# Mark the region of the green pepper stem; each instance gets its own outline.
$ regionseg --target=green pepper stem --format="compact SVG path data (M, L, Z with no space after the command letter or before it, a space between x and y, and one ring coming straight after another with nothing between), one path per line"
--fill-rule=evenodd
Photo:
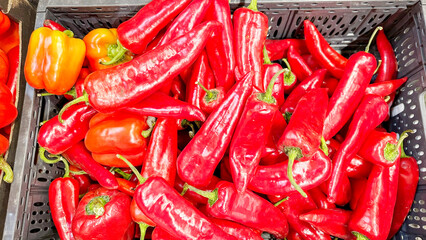
M151 137L150 136L155 126L156 119L157 118L149 116L151 117L148 117L147 122L147 123L149 127L149 129L142 131L141 135L145 138Z
M296 77L294 73L290 72L292 71L286 68L283 76L284 86L290 86L296 81Z
M12 183L14 178L14 174L12 169L11 167L6 161L3 156L0 156L0 171L1 169L4 173L3 180L7 183Z
M379 59L378 64L373 74L373 75L377 73L382 63L382 60L380 60Z
M115 172L122 176L124 179L129 180L131 178L132 174L126 173L119 168L115 167L110 168Z
M206 95L208 99L212 99L216 97L215 96L214 92L208 89L204 86L198 81L196 82L194 82L198 85L205 91L207 95Z
M289 112L286 111L283 115L283 116L287 123L289 123L293 113Z
M378 31L383 30L383 27L380 26L376 27L376 28L371 36L367 45L365 49L366 50L364 51L368 53L370 49L370 47L372 43L372 42L376 35Z
M272 63L268 55L268 53L265 45L264 44L263 50L263 54L264 64L272 64Z
M48 96L57 95L55 94L50 93L46 92L44 93L38 93L37 96L39 97Z
M88 174L86 172L81 170L82 171L70 171L72 170L68 171L71 173L69 174L78 175L83 175Z
M93 197L85 207L86 214L89 215L95 215L97 219L105 213L105 205L110 201L110 197L106 195L100 195L102 196Z
M356 236L357 240L369 240L369 238L368 238L364 235L358 232L353 231L352 234Z
M257 2L257 0L252 0L250 4L247 8L254 11L258 11Z
M64 105L62 109L60 111L58 115L58 119L61 124L64 122L62 118L63 113L71 106L77 104L81 102L85 102L88 103L89 99L88 100L88 95L85 91L82 96L75 99L71 101Z
M143 222L139 222L138 225L139 225L140 233L140 240L144 240L145 238L147 228L151 226Z
M136 168L125 158L122 155L118 154L115 156L120 159L126 163L130 168L132 171L136 176L139 181L140 184L144 183L147 179L143 177L142 176Z
M214 205L218 199L218 189L214 189L213 191L204 191L196 188L186 183L184 184L184 188L181 194L182 196L187 192L185 191L190 190L208 199L208 202L210 206Z
M40 146L39 149L39 156L45 163L50 164L55 164L60 161L62 161L64 164L64 169L65 171L64 178L69 177L70 172L69 165L66 159L60 155L49 154L48 156L51 158L55 158L53 159L48 159L45 154L46 150L46 149Z
M104 62L99 62L103 65L112 65L117 63L124 58L124 56L128 50L117 40L117 44L113 44L109 46L108 47L108 56L110 59L110 61Z
M285 201L286 201L290 198L289 197L285 197L287 198L282 199L273 205L276 207L278 206Z
M302 189L295 181L293 177L293 173L292 170L295 159L299 159L298 158L299 153L295 149L297 148L292 148L288 153L286 152L288 156L288 164L287 175L291 184L303 197L307 198L307 195Z
M384 100L386 103L392 98L389 96L385 96L384 99Z
M65 33L68 37L73 38L74 37L74 33L70 30L64 30L63 33Z
M410 132L413 130L409 130L405 131L401 134L397 144L395 144L387 143L384 149L384 151L383 155L386 160L390 162L394 162L397 159L398 155L398 149L401 149L402 142L408 137L408 133L406 132ZM401 154L402 156L402 152L401 150Z
M283 58L282 61L286 64L287 68L291 71L291 67L287 59L288 58Z
M401 150L401 158L408 158L411 156L406 155L406 154L403 147L403 141L399 141L401 142L398 142L398 144ZM403 134L407 135L408 131L410 133L414 133L414 131L412 130L408 130L404 131L401 135L400 139L405 135Z
M321 140L320 149L324 152L327 157L329 154L329 152L327 144L323 136L322 135Z
M257 94L257 99L264 102L271 104L273 104L277 101L276 100L272 95L275 82L279 75L286 71L286 69L282 69L274 75L270 81L266 90L266 92Z

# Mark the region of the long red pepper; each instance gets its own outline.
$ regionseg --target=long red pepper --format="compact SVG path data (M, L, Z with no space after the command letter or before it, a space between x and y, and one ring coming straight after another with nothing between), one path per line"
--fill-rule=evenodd
M264 240L261 236L261 232L260 231L256 231L247 227L246 227L234 222L222 219L211 218L211 221L218 226L227 233L237 238L237 239L246 240Z
M44 19L43 26L46 27L47 27L53 30L63 31L67 30L67 29L58 23L52 20L46 19L45 21Z
M191 65L200 54L208 39L212 33L221 29L221 23L211 21L202 23L189 32L169 43L146 53L136 58L129 62L110 68L97 71L91 74L86 78L84 86L87 94L70 102L66 107L76 102L87 101L97 110L101 112L112 112L120 108L132 105L148 97L158 90L174 78L184 69ZM156 4L163 1L155 1ZM65 109L62 109L60 113Z
M332 138L346 123L355 111L362 98L365 94L365 90L369 83L374 73L377 66L376 60L374 56L368 52L371 41L375 34L374 32L370 41L366 48L366 52L362 51L352 54L347 63L341 78L331 98L329 103L327 117L325 121L323 133L325 140ZM376 31L381 28L379 26Z
M187 185L188 189L192 190L209 199L209 204L205 206L208 214L216 218L225 219L239 223L249 227L274 234L276 237L281 238L285 237L288 233L288 226L286 218L282 213L269 202L252 192L248 190L242 193L238 193L233 184L225 181L220 181L216 186L215 190L211 192L202 191L191 186Z
M173 79L171 87L170 92L172 95L172 96L176 96L175 99L178 99L182 101L185 101L186 97L186 86L183 82L180 77L177 77Z
M408 78L404 76L404 78L394 80L379 82L371 84L368 85L365 92L367 94L375 94L384 97L390 95L395 92L401 86L406 82Z
M118 189L118 183L116 179L111 172L107 170L93 159L90 152L86 148L83 142L81 141L71 147L61 154L71 163L71 164L78 167L84 171L92 177L97 180L100 185L106 188L111 189Z
M64 123L60 123L57 115L43 124L39 131L38 140L39 145L47 150L50 154L60 154L62 153L84 139L89 128L89 122L92 116L96 115L96 111L91 107L84 104L72 105L67 111L65 111L62 119Z
M306 46L305 40L301 39L282 39L278 40L272 39L266 39L265 44L268 54L271 60L272 61L281 60L279 59L286 58L287 56L287 52L289 47L292 46L302 54L308 54L309 52Z
M206 46L210 62L212 62L212 66L215 70L214 73L216 77L216 86L225 88L226 93L231 88L234 83L234 71L236 64L233 37L233 30L230 7L228 0L214 0L206 15L205 20L216 21L222 23L223 29L221 33L217 33L218 37L215 32L212 38ZM214 42L218 40L218 44Z
M187 199L192 202L204 204L208 204L208 199L196 193L191 190L187 190L183 196ZM207 191L212 191L214 190L216 185L221 179L215 176L213 176L211 182L205 187L199 189ZM180 176L176 176L174 187L178 192L182 192L184 188L185 182L178 177Z
M398 185L396 202L394 210L392 222L389 234L387 238L388 239L392 238L396 233L402 225L406 217L409 212L415 196L419 179L419 168L416 160L412 157L406 155L401 145L401 151L400 166L398 180Z
M181 179L191 185L198 187L206 186L210 181L217 165L224 155L232 136L244 107L244 105L252 90L252 84L253 78L251 73L249 73L231 89L222 103L210 116L188 145L184 148L177 160L177 165L178 173Z
M326 194L323 193L319 187L317 187L308 191L308 192L319 209L334 209L336 208L335 204L329 202L328 203Z
M312 75L299 84L290 94L287 98L284 103L280 108L281 113L287 113L287 115L293 113L300 99L308 92L314 89L320 88L323 80L328 70L322 69L315 71Z
M314 58L318 61L320 65L328 70L335 77L339 79L343 76L345 67L347 63L347 59L340 55L329 45L313 23L308 20L304 20L304 29L305 41L307 48Z
M152 240L178 240L180 239L173 236L163 229L159 227L157 227L153 230L152 235Z
M146 216L153 220L157 225L165 230L175 237L182 239L235 239L235 238L227 234L214 224L198 210L192 206L189 202L179 195L179 193L167 184L165 180L159 177L151 177L145 182L137 187L134 197L138 206ZM155 202L151 200L155 198Z
M350 233L348 229L348 225L352 212L347 210L339 209L316 209L299 216L299 219L306 222L310 224L314 227L330 235L343 239L350 239L354 236Z
M234 42L238 72L243 75L249 72L253 72L254 78L253 86L259 90L264 92L262 72L263 63L262 52L266 38L268 29L268 17L264 14L258 11L257 6L257 0L253 0L247 8L239 8L233 13L234 29Z
M278 72L282 70L282 68L280 64L271 62L267 54L266 48L264 46L263 53L264 62L263 69L263 86L265 90L266 90L273 76ZM296 81L296 79L289 76L289 72L288 68L284 73L279 75L273 87L272 96L276 99L278 107L279 106L281 106L284 102L284 87L285 83L291 82L291 80Z
M254 175L267 141L268 137L270 133L275 114L278 112L277 100L272 95L275 82L284 71L283 69L274 75L267 88L266 92L262 93L255 92L248 98L232 139L229 152L231 171L233 177L233 181L238 192L244 192Z
M304 192L296 183L293 178L292 170L294 161L304 157L311 157L319 148L322 135L322 131L324 124L324 120L326 116L326 107L328 103L328 97L326 89L314 89L304 95L299 101L295 109L290 121L283 134L277 143L277 147L289 157L287 171L290 182L296 190L305 196Z
M389 81L395 78L397 74L398 66L397 60L392 46L389 41L386 37L383 30L379 30L376 40L377 48L380 55L381 61L382 59L381 65L379 68L375 82L377 83L387 81Z
M310 239L315 240L326 239L330 239L330 236L321 231L314 228L309 224L299 219L299 216L304 213L308 212L312 210L317 209L317 207L311 197L308 195L305 197L296 192L288 195L288 197L282 200L275 204L280 211L287 217L290 228L296 232L300 235L302 239Z
M321 67L314 58L311 54L304 54L306 55L302 55L302 57L306 63L309 68L314 71L320 69Z
M351 186L352 192L352 196L349 204L350 208L350 209L355 210L360 198L363 194L366 186L367 180L367 178L362 178L358 179L350 179Z
M291 67L291 71L296 75L297 79L301 82L311 75L312 75L313 72L307 64L303 58L296 50L293 46L290 46L288 50L287 57L288 62Z
M343 175L339 185L338 186L336 192L340 193L338 194L336 199L334 202L336 205L343 206L350 202L352 198L352 193L351 184L349 178L345 175ZM328 192L328 188L330 180L330 179L320 185L321 190L327 195L329 195ZM330 201L327 197L327 201L330 202ZM332 169L334 167L333 163L332 165Z
M7 86L8 86L12 94L12 102L15 103L17 99L16 98L17 91L16 90L18 82L19 74L19 59L20 49L19 45L10 50L7 54L7 56L9 60L9 73L7 82Z
M277 164L266 166L259 166L249 186L249 189L258 192L270 195L281 194L288 194L297 191L290 182L287 176L288 161L277 163ZM331 172L331 163L329 158L319 149L312 157L303 159L294 163L293 170L293 176L295 181L302 189L307 190L317 187L329 177Z
M145 49L148 44L157 34L162 29L186 7L191 1L189 0L181 0L183 1L175 0L171 1L167 0L159 0L157 1L152 1L139 10L135 16L119 25L117 29L118 37L121 44L130 51L136 54L141 54Z
M371 131L377 126L382 123L386 116L388 111L386 102L380 97L376 95L366 95L361 101L361 102L353 117L344 141L336 155L334 156L333 161L334 165L329 185L328 196L329 201L335 202L339 193L337 189L345 174L345 170L348 164L348 163L359 150L361 148L361 144L365 141Z

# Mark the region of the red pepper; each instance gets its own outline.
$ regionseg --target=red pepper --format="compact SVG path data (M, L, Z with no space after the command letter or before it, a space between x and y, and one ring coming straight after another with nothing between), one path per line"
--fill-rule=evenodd
M180 77L177 77L173 79L172 85L170 91L173 96L177 96L176 100L177 99L178 99L182 101L185 101L186 95L186 90L185 85L181 79Z
M287 68L286 71L282 75L280 74L274 84L273 89L272 95L275 99L277 101L277 105L280 106L284 103L284 90L285 86L291 85L296 82L295 78ZM267 54L266 48L264 46L263 53L264 60L263 71L263 87L266 91L271 80L276 73L282 70L281 64L271 62Z
M289 235L288 233L287 240L303 240L299 233L298 233L292 229L290 227Z
M287 172L288 162L287 161L276 164L267 166L259 166L249 186L249 189L261 193L270 195L283 194L288 194L297 191L290 182L287 176ZM327 156L319 149L313 156L304 158L299 161L296 161L293 167L293 174L295 181L302 189L307 190L314 188L318 186L327 179L329 178L331 170L331 163Z
M319 70L315 71L312 75L299 84L290 94L287 98L283 105L280 107L280 111L284 114L288 115L293 113L298 103L303 96L308 92L314 89L320 88L324 78L328 70L322 69Z
M348 163L359 150L361 148L361 144L365 141L368 136L375 127L382 123L387 113L387 105L383 99L376 95L366 95L362 100L352 119L346 138L336 155L333 158L334 165L328 191L328 200L335 203L337 197L340 193L337 190L338 186L345 174L345 170Z
M208 199L190 190L187 190L183 196L191 202L196 203L206 204L208 203ZM213 176L211 182L205 187L199 189L207 191L212 191L214 190L216 185L221 179L215 176ZM178 192L182 192L184 188L185 182L182 180L177 176L175 182L174 187ZM232 176L231 179L232 181Z
M313 72L303 58L296 50L293 46L290 45L288 49L287 58L288 62L291 67L291 71L295 74L298 80L302 82L304 80L311 75L312 75Z
M73 233L76 239L91 239L95 238L109 240L128 240L133 239L134 233L134 225L131 218L129 209L130 209L131 198L127 195L117 190L111 190L101 187L87 193L81 200L78 205L72 224Z
M174 18L181 12L182 12L191 1L189 0L181 0L183 1L175 0L171 1L167 0L159 0L157 1L151 1L138 11L138 13L130 19L120 24L117 29L119 40L124 47L136 54L141 54L145 49L149 42Z
M321 88L325 88L329 91L328 92L329 97L331 97L336 89L339 82L340 81L335 78L331 77L324 79L321 85Z
M306 55L302 55L302 57L307 65L312 71L317 71L315 70L321 69L321 66L319 65L311 54L304 54ZM299 51L300 53L300 50Z
M52 29L50 30L54 30L62 31L68 30L60 24L52 20L46 19L45 21L44 19L43 26Z
M224 100L225 96L225 90L223 87L219 87L211 89L208 89L204 87L201 83L197 83L203 90L205 92L201 94L201 100L200 102L201 108L206 114L210 114L221 105Z
M377 76L375 82L378 83L382 82L389 81L395 78L397 74L398 66L397 60L393 49L392 46L389 41L386 37L383 30L379 30L376 41L378 51L380 55L380 57L382 61L381 65L379 68Z
M309 190L308 192L319 209L334 209L336 208L335 204L331 203L327 201L327 197L322 191L319 187Z
M131 197L135 196L134 195L134 192L136 188L136 183L130 181L122 178L117 178L118 186L119 184L118 190L126 194Z
M400 87L406 82L408 78L404 76L404 78L388 81L377 82L372 84L369 84L367 88L366 89L365 94L375 94L384 97L396 92L396 90Z
M4 33L8 30L9 30L10 26L11 25L10 20L8 16L2 12L0 12L0 35Z
M209 200L209 204L205 206L207 213L213 217L233 221L252 228L268 232L279 238L285 237L288 233L288 226L286 218L282 213L269 202L252 192L248 190L242 193L238 193L236 189L232 183L224 181L220 181L216 186L215 190L211 192L203 191L187 185L187 188L196 192L201 195L207 197Z
M184 149L177 159L177 165L178 173L182 180L191 185L198 187L207 186L211 179L214 171L217 165L224 155L232 136L244 107L244 105L252 90L252 84L253 78L251 73L247 73L243 80L240 80L230 91L222 103L210 116L188 145Z
M19 24L14 21L10 21L10 27L4 33L0 35L0 47L6 54L13 48L19 45L20 43L20 33L19 28L20 30ZM1 27L1 22L0 24L0 29Z
M92 116L96 115L96 110L95 110L89 106L83 104L79 104L70 107L64 114L63 119L63 123L59 123L58 116L52 118L43 124L39 131L38 140L39 145L47 150L50 154L61 154L85 138L86 134L89 129L89 122Z
M71 164L77 166L88 174L93 178L97 180L100 185L106 188L111 189L118 189L118 184L115 178L112 173L107 170L93 159L90 152L86 148L83 142L79 142L68 149L62 154Z
M0 82L0 128L2 128L12 123L16 118L18 114L17 108L16 108L14 104L12 104L12 93L11 93L9 88L7 87L5 83Z
M78 78L73 88L65 94L64 95L65 98L69 100L71 100L82 96L84 92L84 81L87 76L91 73L89 69L87 68L82 68L80 71ZM49 93L45 94L48 95L48 94Z
M235 238L227 234L214 224L198 210L192 206L189 202L182 197L163 179L159 177L150 177L147 181L137 187L134 197L138 206L146 216L153 220L157 225L159 227L165 230L175 237L182 239L235 239ZM155 202L151 200L155 198Z
M220 164L220 177L222 180L231 182L233 181L231 173L229 161L229 157L228 156L224 156ZM202 189L201 187L200 189Z
M49 204L53 221L60 238L60 239L69 240L79 239L73 236L72 227L73 220L76 214L76 210L79 202L79 191L80 187L78 181L70 177L69 176L69 169L68 164L64 159L65 169L65 174L63 178L57 178L50 183L49 188Z
M332 138L346 123L354 113L365 94L365 90L374 74L377 64L374 55L368 53L369 48L372 38L366 48L366 52L362 51L352 54L347 63L341 78L329 102L327 117L325 121L323 133L325 140ZM378 29L382 27L378 27L371 37L373 37Z
M177 238L173 236L163 229L159 227L156 227L153 231L152 236L152 240L180 240L180 238Z
M239 74L243 75L249 72L253 72L254 76L253 86L262 92L264 91L262 71L263 63L262 53L268 30L268 17L264 14L258 11L257 6L257 0L252 0L251 4L246 8L239 8L233 13L234 29L234 42L237 66Z
M241 225L237 223L221 219L211 218L210 220L216 225L220 227L222 230L238 239L245 240L264 240L261 236L261 232L260 231L256 231L247 227Z
M335 77L339 79L343 76L345 67L348 60L335 51L327 42L312 22L305 20L304 23L304 30L305 40L307 48L311 54L317 61L321 66L325 68ZM373 71L376 69L374 67Z
M350 202L350 209L355 210L360 198L364 192L365 188L367 184L367 178L361 178L359 179L350 179L351 186L352 192L352 196Z
M233 136L229 151L231 171L233 177L233 181L238 192L244 192L254 175L267 141L268 137L270 133L275 114L277 114L278 110L277 100L272 95L275 82L284 71L281 68L281 71L277 72L269 83L267 90L263 93L254 92L248 99L246 103Z
M321 231L314 228L309 224L299 219L299 216L304 213L308 212L317 208L312 198L308 195L305 197L296 192L295 193L289 194L288 197L275 204L280 211L287 217L290 228L296 232L304 239L320 240L321 239L330 239L330 236Z
M91 179L90 179L89 175L85 174L78 174L79 170L80 171L82 170L78 168L71 165L70 166L70 174L72 178L76 179L79 183L79 193L80 197L82 194L88 193L87 192L89 188L92 183ZM73 172L74 170L74 174Z
M280 160L280 156L283 155L278 149L276 146L276 144L287 126L285 119L281 113L280 113L277 108L274 118L272 122L271 130L267 139L267 140L264 151L261 158L261 165L271 165L279 162ZM286 158L285 154L284 155Z
M321 230L327 234L343 239L350 239L354 236L348 231L348 225L352 212L347 210L339 209L316 209L299 216L299 219L306 222L310 224L317 229Z
M345 175L343 175L342 178L340 185L338 186L336 191L339 193L334 203L337 205L342 206L347 205L345 204L349 203L352 198L352 193L351 186L349 178ZM321 190L327 195L329 195L328 192L328 187L330 182L329 178L327 181L320 185ZM331 202L328 198L327 199L328 202ZM332 169L334 166L334 164L332 164Z
M266 39L265 44L268 54L271 60L272 61L281 60L279 59L286 58L287 56L287 52L289 47L292 46L297 50L303 55L309 53L309 52L306 46L305 40L301 39L282 39L280 40Z
M164 45L133 59L133 60L114 67L97 71L89 75L85 81L84 87L87 94L68 103L61 111L59 115L70 105L77 102L86 101L97 110L101 112L112 112L124 107L133 105L148 97L165 85L191 64L198 56L201 52L212 32L222 29L219 22L206 22L199 25L186 34L176 39L168 44ZM175 2L176 1L167 1L164 5ZM160 3L164 1L155 1L155 4Z
M393 237L402 225L405 219L409 212L415 196L419 179L419 168L416 161L413 157L407 156L403 150L403 148L401 145L401 153L400 166L398 180L398 185L396 201L393 216L391 227L387 239L389 239Z
M322 135L322 131L324 124L324 120L326 116L326 108L328 101L327 93L325 89L314 89L304 95L299 101L289 123L277 144L277 147L289 157L287 171L289 180L293 187L304 196L306 196L303 190L296 183L293 178L292 170L294 161L304 157L310 158L319 148Z
M7 82L7 86L8 86L12 94L12 102L15 103L16 101L16 91L17 83L19 76L19 56L20 52L19 45L10 50L7 55L9 62L9 73Z
M0 49L0 82L7 84L9 72L9 62L8 58L6 54L3 50Z
M234 71L236 64L235 54L234 50L233 33L234 33L232 23L230 7L228 0L214 0L206 15L205 20L216 21L222 23L223 29L221 33L214 33L212 39L208 43L206 47L209 59L212 63L212 67L214 67L214 73L216 77L216 86L224 88L226 92L231 89L234 83Z

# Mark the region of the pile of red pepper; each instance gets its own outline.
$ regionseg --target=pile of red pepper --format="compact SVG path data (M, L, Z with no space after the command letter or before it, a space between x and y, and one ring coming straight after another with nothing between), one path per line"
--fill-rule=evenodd
M402 141L408 134L388 133L381 125L387 118L396 91L408 78L396 79L397 63L393 50L382 29L377 28L365 50L354 54L347 59L334 50L310 21L304 21L304 39L267 40L268 17L257 10L256 0L247 7L236 9L232 19L228 0L155 0L146 5L132 18L113 29L94 29L82 39L74 38L72 32L49 20L32 33L24 70L28 83L36 89L45 89L48 94L64 95L70 100L57 116L43 123L39 131L40 157L48 163L65 162L66 176L54 180L49 187L49 198L53 220L62 239L132 239L138 235L143 240L149 233L153 239L260 239L263 231L282 239L329 239L333 236L344 239L387 239L394 235L401 225L413 201L418 179L417 162L402 152ZM381 65L368 50L378 30L376 42L381 59ZM272 62L281 59L287 64L287 68ZM151 235L149 227L156 227Z
M15 104L16 102L16 88L18 79L19 71L19 24L12 20L7 15L0 11L0 172L3 172L3 180L8 183L12 182L14 177L10 165L5 161L4 157L9 147L9 140L13 123L17 116L18 112Z

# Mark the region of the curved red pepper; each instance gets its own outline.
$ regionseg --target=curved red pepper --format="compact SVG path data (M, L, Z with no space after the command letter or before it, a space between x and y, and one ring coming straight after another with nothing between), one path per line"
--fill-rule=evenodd
M117 29L119 40L122 45L127 49L136 54L141 54L152 39L174 18L192 1L189 0L159 0L155 1L151 1L138 11L138 13L130 19L120 24Z
M366 89L365 94L375 94L384 97L396 92L396 90L400 87L406 82L408 78L404 76L404 78L394 80L378 82L371 84L368 85Z
M317 71L315 70L321 69L321 66L319 65L311 54L304 54L306 55L302 55L302 57L307 65L312 71ZM300 50L299 51L300 53Z
M221 219L219 219L211 218L210 220L224 231L229 234L237 238L237 239L246 240L264 240L261 236L261 232L260 231L256 231L247 227L241 225L237 223Z
M329 97L331 97L336 89L339 82L340 81L335 78L331 77L327 78L325 78L322 83L321 88L325 88L329 91L328 92Z
M380 97L376 95L366 95L362 100L352 119L345 139L336 155L333 158L334 165L328 191L328 200L332 202L336 202L337 196L341 194L337 190L342 179L345 175L345 170L348 163L359 150L361 147L361 143L363 143L374 128L383 122L388 111L386 102Z
M38 143L50 153L53 154L60 154L62 153L84 139L89 129L89 122L92 116L96 115L96 111L91 107L84 104L82 104L72 106L66 111L64 112L63 119L64 123L60 123L57 115L43 124L39 131L38 139Z
M342 206L347 205L345 204L349 203L352 198L352 191L350 182L349 178L345 175L343 175L340 183L338 186L336 191L339 193L334 203L337 205ZM320 185L321 190L327 195L329 195L328 192L328 187L330 182L330 178L327 181ZM328 198L327 199L328 202L331 202ZM334 164L332 164L332 169L334 166Z
M17 83L19 76L19 56L20 52L19 45L10 50L7 54L7 55L9 62L9 73L7 82L7 86L8 86L12 94L12 102L15 103L16 101L16 91Z
M54 30L62 31L68 30L60 24L52 20L46 19L45 21L44 19L43 26L46 27L47 27L51 29L52 30Z
M249 72L253 72L254 76L253 86L262 92L264 91L262 71L263 63L262 52L266 38L268 29L268 17L257 10L257 0L252 0L251 4L246 8L239 8L233 13L234 29L234 43L238 72L243 75Z
M289 46L292 46L302 54L308 54L309 52L306 46L305 40L301 39L282 39L278 40L272 39L266 39L265 44L268 54L271 60L272 61L281 60L279 59L285 58L287 57L287 53Z
M171 87L170 92L175 99L178 99L182 101L185 101L186 95L186 86L183 82L180 77L176 77L175 79L174 77Z
M334 209L336 208L335 204L331 203L327 201L327 196L322 191L319 187L309 190L308 192L319 209Z
M227 148L231 140L232 136L244 107L244 105L252 90L252 84L253 78L251 73L247 73L243 80L240 80L230 91L222 103L210 116L188 145L184 148L177 160L177 165L178 173L181 179L191 185L198 187L207 186L211 180L214 170L224 155Z
M267 166L259 166L249 186L249 189L261 193L270 195L283 194L288 194L297 191L291 184L287 176L287 172L288 162L287 161L276 164ZM312 157L303 159L294 163L293 170L293 174L295 181L302 189L307 190L317 187L322 183L329 178L331 171L331 163L328 157L319 149Z
M197 209L192 206L189 202L182 197L163 179L159 177L151 177L145 182L137 187L134 197L138 206L146 216L153 220L157 225L159 227L165 230L175 237L182 239L235 239L235 238L227 234L214 224ZM151 200L155 198L155 202Z
M377 49L380 55L380 57L382 61L381 65L379 68L375 82L378 83L386 81L389 81L395 78L397 74L398 66L397 60L393 49L392 46L389 41L386 37L383 30L379 30L378 34L376 39Z
M299 219L306 222L310 224L317 229L321 230L327 234L343 239L350 239L354 236L348 231L348 225L352 212L347 210L339 209L316 209L309 212L300 215Z
M290 45L288 49L287 55L287 59L291 67L291 71L296 75L297 79L301 82L311 75L312 75L313 72L303 58L296 50L293 46Z
M326 141L331 138L345 125L357 108L362 98L365 94L365 90L371 79L377 66L375 57L372 54L364 52L358 52L350 56L343 75L330 100L328 108L328 114L324 126L323 135Z
M126 194L131 197L135 196L134 195L134 192L136 188L136 183L130 181L122 178L116 178L117 181L119 186L118 185L118 190Z

